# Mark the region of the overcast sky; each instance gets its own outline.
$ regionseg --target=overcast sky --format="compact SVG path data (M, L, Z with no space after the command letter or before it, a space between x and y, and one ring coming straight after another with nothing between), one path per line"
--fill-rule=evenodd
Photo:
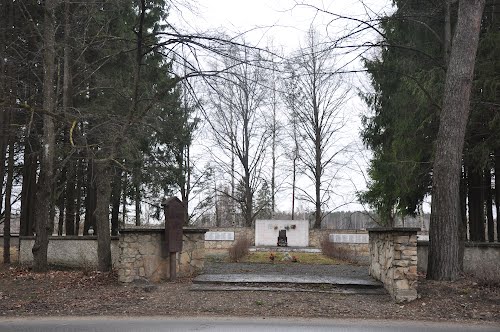
M232 36L244 33L244 39L249 43L259 47L265 47L272 41L273 46L282 50L286 54L304 44L305 36L308 29L313 27L327 38L334 39L343 34L356 23L352 20L339 19L334 20L332 15L325 13L320 13L308 5L317 7L326 11L356 19L374 19L390 12L392 0L344 0L304 1L282 0L245 0L201 0L191 3L193 7L189 11L184 6L172 11L169 19L186 32L214 30L223 31ZM351 200L356 190L361 190L365 188L365 181L367 161L369 153L363 152L356 159L350 167L354 169L362 169L364 173L352 171L350 175L351 179L344 184L347 200ZM358 146L362 146L359 136L361 114L367 111L366 106L355 94L348 106L349 110L351 136L356 137ZM350 78L349 83L353 89L369 89L364 73ZM375 33L370 30L358 36L356 42L373 41L377 38ZM358 204L350 204L339 210L360 210L364 209ZM277 205L280 210L289 209L289 199L283 199L282 203ZM358 60L350 64L350 69L361 69L362 65ZM353 53L346 56L345 62L352 60ZM336 204L344 204L340 199ZM370 56L365 52L363 56ZM288 194L284 193L283 198Z

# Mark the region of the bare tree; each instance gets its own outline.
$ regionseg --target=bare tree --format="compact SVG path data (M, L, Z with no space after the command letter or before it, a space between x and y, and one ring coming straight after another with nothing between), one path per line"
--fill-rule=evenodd
M216 81L211 82L210 85L216 97L212 98L213 114L207 115L207 120L213 130L214 137L218 147L225 151L230 159L234 156L239 163L238 167L234 166L234 171L240 179L237 187L242 195L238 195L238 190L232 195L232 199L238 201L242 210L246 226L251 226L258 210L254 206L254 194L260 185L261 181L262 164L265 157L266 144L268 140L268 134L263 123L262 110L265 94L263 69L256 65L261 59L259 54L252 54L250 49L233 45L230 50L231 57L227 57L223 60L226 71L220 74ZM233 170L233 164L215 156L219 163L229 171Z
M349 94L339 77L335 74L333 50L327 45L321 43L319 34L312 29L308 32L306 47L300 49L296 58L298 87L303 97L303 104L296 109L297 127L301 141L301 151L299 158L303 168L303 172L314 185L314 194L312 195L304 188L300 189L303 198L315 205L315 217L314 228L320 228L326 207L330 201L335 178L340 166L337 159L346 151L347 145L341 142L339 136L346 123L343 113L343 108L348 98ZM335 170L334 166L338 166Z
M296 181L297 183L297 166L299 161L300 145L300 139L298 129L298 122L297 111L299 107L301 96L298 87L297 76L295 70L293 69L293 65L288 65L286 70L289 72L289 77L283 81L283 90L282 97L287 110L288 128L287 132L289 137L291 140L291 145L287 147L288 153L286 153L287 158L292 162L291 178L291 188L292 192L291 203L291 219L295 220Z
M45 271L48 269L47 262L48 237L51 228L49 224L50 216L50 210L52 205L55 151L55 135L54 120L51 115L45 114L43 117L43 132L42 145L43 149L41 158L36 210L36 236L34 245L32 249L34 260L33 270L40 272ZM55 72L55 13L58 2L57 0L46 0L44 7L45 11L44 20L43 40L44 60L43 99L43 109L49 113L54 113L56 106L56 98L54 90L55 82L54 76Z

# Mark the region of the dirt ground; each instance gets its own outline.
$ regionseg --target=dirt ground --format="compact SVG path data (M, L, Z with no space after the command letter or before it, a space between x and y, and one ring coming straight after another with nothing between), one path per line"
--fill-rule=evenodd
M190 291L191 279L181 279L174 283L166 282L152 286L143 284L122 285L117 282L116 273L100 273L93 271L54 270L47 273L38 274L21 267L0 265L0 317L29 316L173 316L235 316L348 318L413 320L487 322L500 325L500 290L498 286L484 286L469 278L464 278L456 282L434 282L421 279L419 285L420 299L406 304L394 304L388 295L353 295L313 293L255 291L235 291L231 292L215 291Z

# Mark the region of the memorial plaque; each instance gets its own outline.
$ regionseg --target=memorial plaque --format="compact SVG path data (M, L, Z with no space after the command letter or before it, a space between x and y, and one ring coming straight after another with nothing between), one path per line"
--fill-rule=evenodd
M185 208L182 202L176 197L171 198L162 200L162 205L164 209L165 219L165 237L166 245L168 252L173 253L182 251L182 242L183 228L185 213Z

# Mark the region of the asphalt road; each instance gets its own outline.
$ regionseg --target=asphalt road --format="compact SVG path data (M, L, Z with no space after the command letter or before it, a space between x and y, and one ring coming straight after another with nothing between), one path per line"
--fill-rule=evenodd
M38 332L58 332L95 331L103 332L154 331L235 331L239 332L256 331L281 331L285 332L308 331L334 331L351 332L382 331L393 332L397 331L414 332L418 331L439 332L471 331L492 332L500 332L500 325L474 325L451 323L418 322L398 321L336 320L310 319L298 319L292 318L288 319L240 318L161 318L157 317L125 318L106 317L102 318L45 318L35 317L33 318L0 318L0 331L5 332L9 331Z

